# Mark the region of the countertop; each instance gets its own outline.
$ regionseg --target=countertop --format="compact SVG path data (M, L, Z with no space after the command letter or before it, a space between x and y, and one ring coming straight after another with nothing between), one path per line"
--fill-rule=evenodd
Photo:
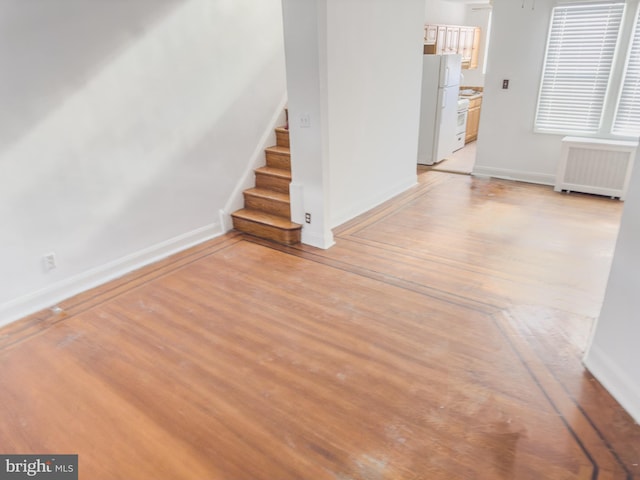
M459 97L462 98L470 100L473 100L478 98L482 98L483 94L483 92L482 91L478 91L474 93L469 95L470 94L460 94Z

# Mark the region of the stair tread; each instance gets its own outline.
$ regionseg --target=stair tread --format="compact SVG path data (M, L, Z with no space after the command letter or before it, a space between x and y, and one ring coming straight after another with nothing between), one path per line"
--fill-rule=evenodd
M272 167L265 166L256 169L255 172L273 176L275 176L291 180L291 173L289 170Z
M233 213L232 216L255 222L270 225L285 230L296 230L301 228L302 226L287 219L287 218L252 209L242 209Z
M290 155L290 149L291 148L282 146L276 145L265 148L267 149L265 150L269 152L276 153Z
M270 189L255 187L243 191L247 194L278 201L289 203L289 194Z
M281 127L277 127L274 129L278 132L284 133L288 133L289 130L284 126L279 126Z

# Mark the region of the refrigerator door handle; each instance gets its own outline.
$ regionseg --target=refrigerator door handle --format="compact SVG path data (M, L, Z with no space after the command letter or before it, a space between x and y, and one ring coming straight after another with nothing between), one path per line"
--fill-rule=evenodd
M446 90L444 89L440 89L441 91L442 100L441 101L441 109L445 109L447 106L447 99Z

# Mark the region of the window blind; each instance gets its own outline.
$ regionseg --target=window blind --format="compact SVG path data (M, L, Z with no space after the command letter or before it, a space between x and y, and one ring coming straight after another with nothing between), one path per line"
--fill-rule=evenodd
M640 12L636 17L633 37L620 97L612 131L616 134L634 136L640 136L640 28L639 24Z
M595 133L599 130L609 78L624 9L624 3L605 3L556 6L553 10L535 122L536 129L540 131L563 133Z

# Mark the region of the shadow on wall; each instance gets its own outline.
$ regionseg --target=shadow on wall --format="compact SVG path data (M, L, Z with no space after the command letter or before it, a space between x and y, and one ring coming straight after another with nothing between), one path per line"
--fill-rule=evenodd
M212 222L217 220L217 210L213 207L225 205L253 152L256 145L250 140L259 137L265 129L264 115L246 115L258 107L258 98L280 100L272 94L280 91L284 67L280 52L275 52L252 65L256 69L243 75L246 83L239 82L226 103L218 101L204 109L211 114L193 126L197 128L189 142L184 144L185 150L175 151L168 157L158 156L148 171L140 171L124 180L121 191L107 191L99 207L104 208L99 215L106 220L97 230L81 232L88 238L79 237L76 254L81 257L109 250L109 239L131 237L134 231L139 249L158 240L153 238L154 227L172 218L172 227L178 231L188 231L203 223L202 213L198 206L203 205ZM278 107L277 102L267 107L267 113ZM70 229L77 223L66 219ZM164 192L162 196L157 195L159 190Z
M4 150L21 137L65 101L67 96L79 89L116 56L174 8L184 4L185 0L135 0L120 2L93 0L2 0L0 4L0 103L3 107L0 111L0 151Z
M24 90L15 90L11 108L21 114L14 124L9 111L3 110L0 118L12 128L0 132L0 228L0 324L4 308L7 318L87 287L85 277L95 282L146 260L169 251L222 232L219 213L248 167L283 100L286 88L280 0L125 0L31 0L18 15L18 0L0 3L0 14L5 22L12 8L24 32L15 29L0 33L1 38L24 42L12 57L6 51L1 68L17 70L0 87L0 100L9 99L21 76L39 73ZM52 82L48 85L46 68L28 57L45 58L49 45L65 59L59 64L52 60ZM59 263L53 271L42 270L42 257L47 252L54 252ZM76 27L85 17L96 25L95 45L87 27ZM66 14L44 19L50 10L46 1L64 9ZM41 32L36 29L43 22L51 22ZM260 41L254 41L256 32L261 32ZM95 11L85 6L99 4ZM67 43L55 39L59 33Z
M29 165L29 176L6 187L0 194L6 203L19 206L23 219L30 219L48 231L61 231L57 236L69 248L68 261L85 256L95 265L157 242L194 229L218 220L218 207L225 205L255 148L255 138L260 138L265 128L265 112L269 117L280 101L284 77L282 46L276 40L263 41L245 53L241 40L250 36L253 28L259 26L261 12L209 10L220 22L226 14L227 26L215 25L202 13L206 1L185 2L120 52L101 64L102 69L75 91L69 93L62 103L34 125L0 154L0 171L18 180L25 165ZM29 244L30 238L41 237L32 225L13 230L31 233L18 241ZM113 237L129 240L114 246ZM236 47L232 55L225 50ZM236 22L241 16L246 22ZM229 58L225 64L220 57Z

